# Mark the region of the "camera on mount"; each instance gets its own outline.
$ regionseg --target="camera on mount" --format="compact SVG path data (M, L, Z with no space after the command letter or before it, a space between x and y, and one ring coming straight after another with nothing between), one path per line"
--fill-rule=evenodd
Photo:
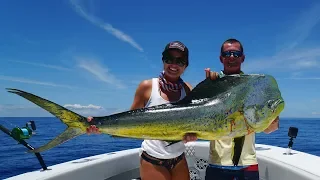
M288 136L291 138L296 138L298 133L298 128L294 127L290 127L288 132Z
M287 152L283 154L290 155L292 155L291 151L292 149L293 143L293 139L297 137L298 132L298 128L294 127L289 127L288 135L290 138L288 145Z

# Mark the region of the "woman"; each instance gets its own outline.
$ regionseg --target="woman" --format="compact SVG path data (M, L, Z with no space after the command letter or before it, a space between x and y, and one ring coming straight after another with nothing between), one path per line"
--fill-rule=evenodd
M163 69L158 78L154 78L147 80L143 80L139 85L135 93L135 97L130 109L132 110L147 107L178 101L185 97L190 92L192 88L190 84L183 81L180 77L181 75L189 64L189 55L188 48L182 43L178 41L174 41L166 45L166 46L162 54ZM183 139L183 141L171 144L169 142L158 140L145 140L142 142L140 154L140 175L142 180L189 180L190 178L186 159L184 155L185 147L184 143L190 141L194 141L198 138L193 134L188 134ZM88 133L95 132L98 130L94 127L88 129ZM91 121L90 117L87 121Z

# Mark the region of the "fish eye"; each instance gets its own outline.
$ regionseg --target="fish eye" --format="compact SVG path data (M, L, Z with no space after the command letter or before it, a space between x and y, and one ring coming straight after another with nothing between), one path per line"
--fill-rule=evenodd
M272 100L269 100L267 103L268 108L272 108Z

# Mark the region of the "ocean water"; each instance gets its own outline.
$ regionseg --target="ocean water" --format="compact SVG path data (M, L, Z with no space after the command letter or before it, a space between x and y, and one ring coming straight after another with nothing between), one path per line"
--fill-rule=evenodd
M48 166L76 159L99 154L140 147L142 141L124 138L112 138L107 135L100 134L102 135L82 135L50 150L42 153L41 154L47 166ZM291 126L299 128L297 139L294 140L293 149L320 156L320 134L318 130L320 126L320 119L285 118L281 118L280 123L280 130L268 135L261 133L256 135L256 143L266 144L283 147L287 147L289 138L288 135L288 130ZM34 154L27 153L27 148L19 144L9 136L2 132L0 132L0 179L6 178L23 173L39 169L42 169ZM27 121L34 120L37 128L36 133L31 139L27 140L28 143L35 147L37 147L44 144L62 132L67 127L56 118L49 117L43 118L4 118L0 117L0 124L5 126L10 130L16 126L23 127Z

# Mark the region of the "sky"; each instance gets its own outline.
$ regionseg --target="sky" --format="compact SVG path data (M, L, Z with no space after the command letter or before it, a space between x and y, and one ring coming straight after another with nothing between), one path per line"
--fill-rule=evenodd
M28 101L14 94L8 93L4 88L15 88L27 91L55 102L85 116L106 115L130 109L136 88L142 80L157 77L162 69L161 54L166 44L174 40L182 41L190 49L190 64L182 76L185 81L191 83L193 87L205 78L205 67L218 72L223 68L218 58L221 45L227 38L236 38L242 42L246 58L242 66L244 73L253 73L270 74L276 78L286 104L285 108L280 117L320 117L320 22L320 0L249 1L214 1L210 0L196 1L167 0L157 1L124 1L82 0L28 1L2 0L0 7L0 117L23 117L50 116L52 115Z

